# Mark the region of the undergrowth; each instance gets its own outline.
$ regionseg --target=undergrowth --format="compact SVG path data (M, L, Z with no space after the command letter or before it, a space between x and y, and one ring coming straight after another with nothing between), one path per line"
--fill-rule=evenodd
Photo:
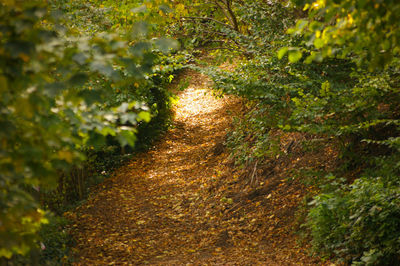
M311 238L314 254L326 259L354 265L394 265L400 262L399 170L400 139L399 122L400 112L398 106L400 98L398 48L386 50L390 56L378 59L382 54L370 54L368 49L357 50L355 44L375 47L378 43L365 41L361 43L345 38L341 34L329 35L330 30L343 30L340 25L331 24L332 13L347 19L351 16L337 6L353 6L353 16L362 21L361 11L379 17L375 9L369 9L371 1L363 1L365 5L357 6L358 1L326 1L327 9L322 9L317 5L310 9L309 17L277 1L264 6L260 3L244 3L236 9L243 24L252 30L226 33L227 42L243 52L237 63L234 71L226 71L216 66L207 67L204 71L213 79L217 94L232 94L246 99L252 106L241 119L234 119L234 130L229 134L227 142L238 165L245 167L255 161L270 160L283 152L290 156L290 147L282 147L275 133L312 135L315 140L298 143L304 152L324 155L327 142L335 143L333 161L336 168L327 173L323 167L311 168L304 167L292 175L304 180L306 185L312 189L314 198L307 207L309 212L304 219L304 232ZM354 26L351 36L360 38L365 28ZM391 1L390 5L398 11L399 5ZM221 49L219 53L229 55ZM326 35L320 35L323 30Z

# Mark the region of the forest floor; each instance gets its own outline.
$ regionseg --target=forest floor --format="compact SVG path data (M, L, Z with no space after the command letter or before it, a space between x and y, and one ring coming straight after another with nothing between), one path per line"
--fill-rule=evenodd
M74 248L76 256L75 265L262 265L321 265L320 261L308 256L307 246L298 245L295 233L298 228L295 212L307 191L301 182L285 178L283 169L289 164L295 167L297 162L308 159L301 155L292 158L296 163L281 161L277 161L267 169L257 169L257 165L249 171L235 168L228 151L223 144L234 115L239 115L243 110L243 102L233 97L215 98L209 88L211 84L207 77L192 70L186 70L183 76L190 79L189 88L179 93L179 101L175 109L174 125L151 150L137 155L96 188L84 204L68 215L72 221L71 232L78 245Z

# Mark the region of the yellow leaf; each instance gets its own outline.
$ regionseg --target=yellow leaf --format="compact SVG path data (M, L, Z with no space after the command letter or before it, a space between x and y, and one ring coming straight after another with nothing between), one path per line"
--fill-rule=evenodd
M0 248L0 257L4 257L8 259L11 258L12 254L13 253L9 250L4 248Z
M59 152L58 150L58 155L59 159L67 161L69 163L71 163L73 159L73 155L71 151L64 150L60 150Z
M184 4L178 4L176 7L176 11L180 13L183 13L185 9L185 8Z

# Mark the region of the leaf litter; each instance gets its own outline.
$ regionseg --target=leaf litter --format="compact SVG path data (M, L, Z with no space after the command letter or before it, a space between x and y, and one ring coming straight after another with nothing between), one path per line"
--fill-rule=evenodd
M186 70L183 77L190 77L190 86L179 94L179 101L175 108L174 126L150 151L138 154L128 163L116 171L111 177L95 188L86 203L66 215L72 221L71 232L77 244L74 249L76 260L75 265L259 265L321 265L320 261L308 256L307 245L302 246L297 244L295 232L298 226L295 217L295 210L308 190L298 181L289 182L284 177L283 166L276 165L275 170L281 174L265 175L250 186L244 177L246 169L236 169L223 143L233 115L243 113L243 104L239 99L232 97L215 98L209 88L211 84L207 77L192 70Z

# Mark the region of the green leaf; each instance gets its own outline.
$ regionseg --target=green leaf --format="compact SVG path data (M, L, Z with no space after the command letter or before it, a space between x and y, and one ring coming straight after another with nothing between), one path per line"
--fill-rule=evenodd
M146 36L148 34L149 24L143 21L138 21L140 22L135 22L135 23L132 28L131 33L131 37L135 39L136 38L138 38Z
M1 248L0 249L0 258L3 257L7 258L5 259L9 259L11 258L13 254L9 249Z
M118 141L120 142L121 146L125 146L128 145L133 147L136 140L136 137L133 130L122 130L118 136L117 137Z
M134 13L142 13L146 12L147 8L146 5L141 5L141 6L131 9L131 12Z
M291 50L293 51L289 51L289 61L292 63L294 63L298 61L302 58L302 52L298 50Z
M142 57L144 53L150 50L151 48L151 44L148 42L138 42L133 45L133 46L129 48L129 50L134 56L138 57Z
M165 37L158 39L155 43L156 47L162 52L165 54L167 54L171 49L175 49L175 50L179 48L179 43L175 40L170 38L166 38Z
M322 48L324 45L324 41L320 38L316 38L313 43L314 43L314 46L318 49Z
M303 30L308 23L308 20L298 20L296 24L296 28L301 31Z
M4 47L11 56L15 58L19 57L22 55L30 56L34 51L35 50L35 46L32 42L22 41L10 41L5 44Z
M103 128L100 132L100 134L92 132L88 141L86 144L88 146L92 146L96 148L96 149L101 147L106 143L106 139L104 136L108 135L105 133L111 133L105 130L108 128ZM107 132L104 132L105 131Z
M88 80L88 76L86 74L82 73L77 73L69 79L68 84L71 86L75 87L84 85L87 81Z
M288 52L288 47L282 47L284 48L280 48L277 55L278 57L278 59L282 59L284 55Z
M92 71L97 71L107 77L111 77L112 76L114 71L112 67L111 66L98 61L93 61L90 66Z
M59 94L64 90L66 89L66 87L64 83L60 82L55 82L53 83L47 84L44 86L44 90L45 94L51 97L53 97Z
M85 64L85 63L88 58L84 53L78 53L76 54L71 58L74 60L74 61L81 65Z
M167 14L172 12L174 10L172 9L168 6L169 5L163 4L159 6L159 9L165 13Z
M151 118L151 116L150 112L145 112L143 111L139 113L138 116L138 121L142 121L142 120L146 122L146 123L150 122Z
M89 106L93 104L98 103L102 101L102 97L100 92L96 90L89 90L88 89L80 91L78 95L83 98L87 105L89 105Z

